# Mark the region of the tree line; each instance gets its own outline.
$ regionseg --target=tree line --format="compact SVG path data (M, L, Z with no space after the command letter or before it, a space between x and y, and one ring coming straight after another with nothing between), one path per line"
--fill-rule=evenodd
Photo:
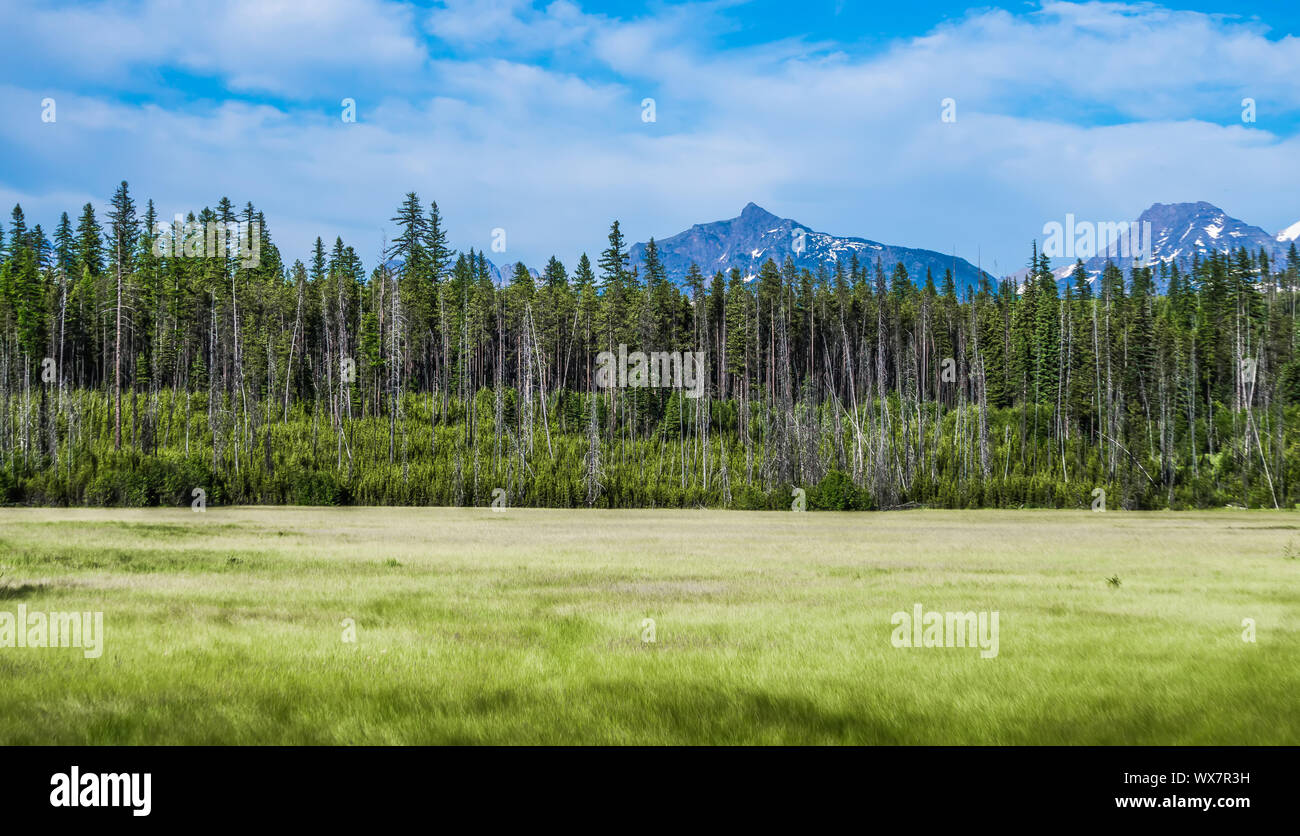
M1022 506L1087 507L1096 488L1107 490L1111 507L1291 506L1299 500L1297 438L1300 371L1296 309L1300 264L1294 244L1284 262L1242 249L1195 259L1088 275L1081 262L1060 282L1035 244L1023 279L984 282L959 295L952 274L911 276L901 264L835 261L811 270L769 258L751 282L737 269L707 275L694 264L680 285L669 278L652 238L635 265L617 220L594 264L584 252L571 269L552 256L536 279L521 263L497 286L485 252L451 250L438 206L409 192L391 217L394 233L367 271L353 246L317 240L307 260L286 265L259 210L223 199L186 219L186 226L257 224L257 258L241 258L234 247L199 255L120 183L101 222L92 203L60 218L51 238L16 206L0 235L0 486L6 503L179 505L199 487L215 502L485 504L500 487L515 505L787 508L800 487L813 508L858 508ZM645 352L701 351L705 375L701 398L670 388L605 388L597 383L596 356L624 345Z

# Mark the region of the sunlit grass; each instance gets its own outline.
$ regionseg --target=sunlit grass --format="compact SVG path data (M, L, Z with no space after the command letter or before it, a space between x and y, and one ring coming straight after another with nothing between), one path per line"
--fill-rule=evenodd
M0 509L0 611L103 610L106 635L103 657L88 660L78 649L0 648L0 743L1183 743L1300 744L1300 562L1285 556L1300 543L1300 515L1290 512L1133 513L958 511L841 514L692 511L589 512L512 509L210 508L206 511ZM891 615L916 603L932 610L1000 612L999 656L986 660L973 648L893 648ZM1241 640L1246 618L1255 619L1257 642ZM355 620L357 642L342 641L348 618ZM642 641L646 618L654 619L655 643Z

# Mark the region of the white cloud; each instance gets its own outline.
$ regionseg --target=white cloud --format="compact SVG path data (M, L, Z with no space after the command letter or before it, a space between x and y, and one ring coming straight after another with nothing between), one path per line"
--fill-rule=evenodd
M530 51L542 52L562 48L581 41L588 35L594 19L584 14L576 4L567 0L555 0L539 10L528 0L447 0L427 14L426 29L441 41L461 47L478 47L507 44Z
M232 93L263 92L292 97L347 95L339 90L342 84L406 79L418 73L427 56L425 46L415 32L415 10L382 0L313 0L309 6L289 0L225 0L221 2L181 2L177 0L143 0L133 3L100 2L83 5L10 2L0 12L0 26L11 46L0 60L11 79L36 67L52 78L136 89L156 86L158 68L172 68L220 79Z

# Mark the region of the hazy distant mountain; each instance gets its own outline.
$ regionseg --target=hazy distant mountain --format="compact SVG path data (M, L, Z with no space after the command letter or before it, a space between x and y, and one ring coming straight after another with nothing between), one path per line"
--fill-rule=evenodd
M510 262L503 264L498 267L492 260L488 259L487 262L493 283L499 287L509 285L517 264L522 262ZM525 266L534 281L540 280L540 274L536 269Z
M736 266L748 280L756 277L764 262L770 257L779 265L791 258L797 267L815 271L822 263L831 271L837 262L842 262L846 269L854 252L863 266L872 266L879 259L887 273L902 262L914 284L923 285L927 268L932 272L936 286L940 285L945 269L953 269L959 295L968 287L979 287L980 271L966 260L934 251L883 244L863 238L837 236L815 231L794 220L780 218L751 202L745 206L738 217L706 224L696 224L686 231L655 241L669 278L681 283L692 263L696 263L707 279L720 269L725 272ZM646 244L637 242L631 249L632 265L642 269Z

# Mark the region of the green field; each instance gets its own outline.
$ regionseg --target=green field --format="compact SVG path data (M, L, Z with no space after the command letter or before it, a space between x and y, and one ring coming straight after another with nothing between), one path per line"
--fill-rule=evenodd
M248 508L173 510L0 509L0 611L104 611L104 651L94 660L75 648L0 647L0 744L622 743L1300 744L1300 559L1300 516L1292 512L925 511L882 513L507 510L427 508ZM920 603L927 610L999 612L999 654L987 660L972 648L895 648L891 615ZM1243 641L1243 619L1255 619L1256 642ZM643 641L646 618L654 619L654 642ZM344 619L355 621L355 641L345 641Z

